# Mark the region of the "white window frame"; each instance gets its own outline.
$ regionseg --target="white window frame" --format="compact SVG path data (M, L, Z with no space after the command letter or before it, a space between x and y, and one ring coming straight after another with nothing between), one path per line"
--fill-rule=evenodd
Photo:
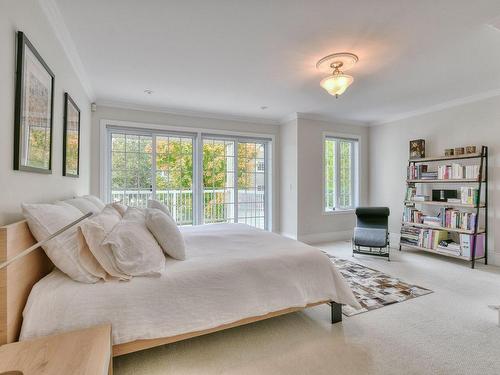
M360 170L359 166L360 162L361 138L359 135L339 133L324 132L322 139L322 211L324 215L333 215L347 213L352 213L359 204L360 178ZM326 203L326 175L325 173L326 141L331 139L349 141L353 142L353 150L351 162L351 174L353 177L353 182L351 188L351 193L353 201L352 207L344 208L340 208L339 202L340 196L339 192L340 180L338 176L340 169L340 149L337 142L335 149L335 178L336 206L334 210L327 210Z
M135 131L145 133L157 134L189 136L193 137L193 195L199 198L193 200L193 225L202 224L203 220L202 214L203 200L202 194L203 188L202 170L203 160L203 137L216 137L232 139L240 139L244 141L267 141L266 150L266 169L265 184L266 188L265 199L266 218L265 227L267 231L277 231L274 219L277 209L276 202L277 190L273 172L276 168L276 150L274 146L277 137L273 134L229 131L224 130L165 124L153 124L118 120L100 119L100 151L99 196L104 202L109 202L111 161L110 132L108 128L122 128L131 132Z

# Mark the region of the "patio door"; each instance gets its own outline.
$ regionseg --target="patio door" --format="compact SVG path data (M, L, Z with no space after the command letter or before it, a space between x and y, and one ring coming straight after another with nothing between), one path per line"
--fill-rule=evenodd
M159 134L128 130L110 129L109 138L111 146L110 164L111 170L110 201L120 201L129 206L146 207L148 199L156 199L167 205L173 217L179 225L193 225L193 137L174 134Z
M268 229L267 219L266 198L267 173L266 150L267 141L258 140L234 139L209 136L203 136L203 223L230 222L245 223L263 229Z
M211 135L199 133L192 134L149 130L108 127L108 148L109 152L106 189L109 201L120 201L129 206L146 207L148 199L156 199L168 206L173 217L179 225L188 225L210 223L245 223L263 229L269 229L268 166L268 156L269 140L252 139Z

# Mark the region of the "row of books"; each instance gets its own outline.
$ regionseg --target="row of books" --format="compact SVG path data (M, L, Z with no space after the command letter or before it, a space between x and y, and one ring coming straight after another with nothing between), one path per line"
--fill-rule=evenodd
M421 229L419 235L418 242L417 246L430 249L437 249L440 242L448 239L448 232L443 230Z
M479 175L479 165L470 165L464 166L458 163L454 163L450 165L442 165L438 166L438 179L477 179Z
M466 204L470 204L477 205L479 200L479 191L477 188L465 187L461 187L460 191L460 195L461 203Z
M438 179L442 180L455 179L477 179L479 175L479 165L468 165L464 166L460 164L454 163L450 165L441 165L437 167L437 171L430 171L427 164L410 164L407 169L407 179L413 179L429 180Z
M403 213L403 221L405 222L422 223L422 221L424 214L419 210L413 207L405 207Z
M401 238L400 240L402 244L407 244L415 246L418 246L418 238L419 240L420 229L418 228L407 226L402 226L401 231Z
M455 209L442 207L440 210L439 219L440 217L440 226L449 228L469 230L473 230L475 225L477 214L474 212L470 212L460 211Z
M428 166L424 164L420 164L416 165L411 163L407 170L407 178L410 179L437 179L438 173L437 171L430 171L428 170Z
M459 234L459 243L453 241L448 239L449 234L446 230L423 229L403 226L401 230L401 244L416 246L458 256L471 257L473 249L474 243L476 241L475 257L478 258L483 257L485 253L485 233L476 235L476 240L474 239L474 235L464 234Z
M485 237L484 233L476 235L476 241L474 235L464 234L459 234L459 243L450 240L446 241L441 241L436 250L439 252L441 252L458 256L468 257L468 258L472 257L474 242L477 241L475 252L475 258L479 258L484 256L485 252Z

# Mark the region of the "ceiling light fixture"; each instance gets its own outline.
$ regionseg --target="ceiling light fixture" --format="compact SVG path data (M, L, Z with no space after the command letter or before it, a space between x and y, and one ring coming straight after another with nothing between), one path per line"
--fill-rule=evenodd
M336 53L327 56L318 61L316 65L317 69L324 72L329 72L330 69L334 69L330 76L323 78L320 82L320 84L330 95L334 95L337 99L339 95L344 93L354 80L352 76L343 73L343 71L350 69L358 61L358 57L351 53Z

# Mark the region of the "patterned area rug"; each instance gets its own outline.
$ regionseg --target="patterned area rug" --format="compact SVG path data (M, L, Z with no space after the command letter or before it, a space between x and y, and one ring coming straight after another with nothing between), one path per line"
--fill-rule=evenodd
M351 261L335 257L329 254L327 254L333 263L334 263L350 286L358 300L364 308L357 310L349 306L343 306L343 313L347 316L351 316L380 308L384 306L400 302L422 296L433 292L434 291L415 285L409 284L376 270L361 265Z

